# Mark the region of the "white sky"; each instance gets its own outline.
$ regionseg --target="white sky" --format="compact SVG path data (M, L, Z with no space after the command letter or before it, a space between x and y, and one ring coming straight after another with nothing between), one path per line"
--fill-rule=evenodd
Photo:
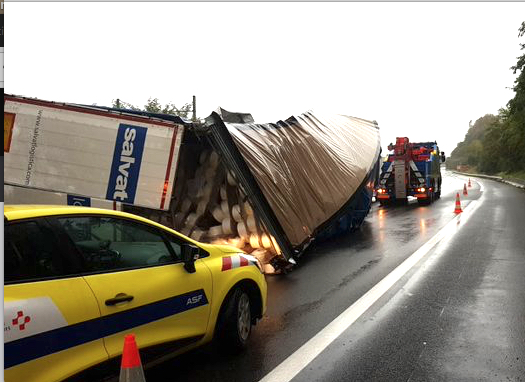
M525 3L65 3L10 3L6 4L5 69L5 92L48 100L103 105L109 105L116 98L141 106L151 97L181 105L197 95L198 117L206 117L218 106L233 111L251 112L257 122L273 122L311 109L345 114L378 121L381 128L383 149L398 136L408 136L412 141L435 140L448 155L468 130L468 123L488 113L496 113L514 95L510 89L515 77L509 69L520 55L518 29L525 16Z

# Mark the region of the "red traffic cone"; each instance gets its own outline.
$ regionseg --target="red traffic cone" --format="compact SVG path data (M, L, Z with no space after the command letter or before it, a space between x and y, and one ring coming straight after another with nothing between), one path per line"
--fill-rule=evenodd
M463 193L463 195L468 195L468 193L467 189L466 184L464 184Z
M468 184L469 189L471 186L471 181L469 177Z
M145 382L145 378L134 334L127 334L125 338L122 357L120 374L119 378L119 382Z
M461 207L460 200L459 191L456 196L455 208L454 213L458 214L463 212Z

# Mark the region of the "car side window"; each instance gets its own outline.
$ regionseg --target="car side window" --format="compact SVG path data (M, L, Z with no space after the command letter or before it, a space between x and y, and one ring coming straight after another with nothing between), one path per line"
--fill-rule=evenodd
M60 276L63 272L63 266L60 255L60 251L52 230L44 225L40 224L35 221L27 221L23 222L10 224L5 227L4 262L4 277L6 282L22 281L26 281L49 278L55 276Z
M84 258L88 272L108 271L173 263L177 261L168 248L160 232L156 228L124 219L101 216L70 216L56 219L78 248Z

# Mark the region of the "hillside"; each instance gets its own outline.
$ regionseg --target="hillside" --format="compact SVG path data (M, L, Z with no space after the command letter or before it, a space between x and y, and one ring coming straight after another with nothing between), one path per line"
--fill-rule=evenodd
M467 166L463 170L476 171L488 174L494 174L507 175L525 178L525 52L518 58L517 64L510 68L517 77L512 88L516 95L507 103L505 108L500 109L498 116L488 114L476 121L469 129L464 139L452 152L447 164L449 169L456 169L458 165ZM525 33L525 21L519 29L518 37L523 37ZM525 44L520 44L521 50L525 51Z

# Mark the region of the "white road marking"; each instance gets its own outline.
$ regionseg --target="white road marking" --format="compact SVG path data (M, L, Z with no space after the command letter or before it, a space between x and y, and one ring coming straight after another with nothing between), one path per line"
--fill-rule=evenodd
M303 345L263 378L260 382L289 382L298 374L338 337L347 329L415 265L435 246L448 235L456 232L468 219L479 206L478 201L472 201L464 208L463 213L457 215L443 228L428 241L405 260L389 274L367 292L307 342Z

